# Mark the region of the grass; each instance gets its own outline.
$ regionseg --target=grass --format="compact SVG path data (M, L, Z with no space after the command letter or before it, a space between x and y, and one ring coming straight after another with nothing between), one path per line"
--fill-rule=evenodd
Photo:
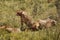
M0 25L2 25L6 24L11 26L12 27L20 27L21 23L20 25L20 17L17 17L16 15L16 11L21 9L22 8L26 10L28 15L31 15L29 16L33 17L34 22L35 21L39 19L44 19L51 15L52 15L54 19L57 15L56 6L55 8L54 1L50 3L47 2L47 0L28 0L30 1L26 0L0 0ZM4 29L0 29L0 40L57 40L57 37L58 39L59 40L60 40L60 35L59 38L58 37L59 31L60 26L59 28L60 24L57 24L57 25L51 28L47 29L45 29L33 32L29 31L28 32L14 33L9 33Z

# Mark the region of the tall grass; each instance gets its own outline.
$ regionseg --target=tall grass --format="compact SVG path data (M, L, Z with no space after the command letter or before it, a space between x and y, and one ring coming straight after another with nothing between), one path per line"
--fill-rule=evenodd
M54 19L57 16L57 11L56 11L56 8L54 4L54 0L51 3L48 3L47 0L0 0L0 25L5 25L6 24L6 25L10 25L11 27L20 27L21 24L20 24L20 17L18 17L16 16L16 11L19 10L23 9L26 10L28 15L30 15L33 18L34 21L38 20L38 19L44 19L47 18L48 16L52 15ZM5 29L0 29L0 40L57 40L57 38L58 38L58 40L60 39L60 36L58 34L59 34L59 29L60 27L59 26L60 26L60 24L57 24L56 26L53 27L48 29L43 29L43 30L40 30L35 32L28 31L28 32L21 32L21 33L9 33ZM59 38L58 37L59 37Z

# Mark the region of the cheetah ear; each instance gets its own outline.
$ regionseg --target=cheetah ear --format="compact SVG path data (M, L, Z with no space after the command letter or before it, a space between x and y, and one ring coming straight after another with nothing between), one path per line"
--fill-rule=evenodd
M22 14L27 15L27 12L26 11L22 11Z
M24 10L23 12L22 10L22 14L25 14Z

